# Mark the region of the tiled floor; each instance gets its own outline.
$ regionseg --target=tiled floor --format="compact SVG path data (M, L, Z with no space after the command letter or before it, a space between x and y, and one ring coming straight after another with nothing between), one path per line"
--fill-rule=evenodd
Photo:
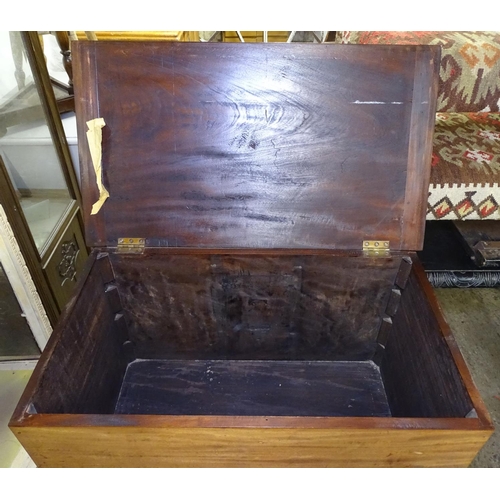
M441 305L446 318L452 330L470 370L475 383L493 420L496 430L488 442L479 453L471 465L473 467L500 467L500 288L494 289L437 289L436 294Z

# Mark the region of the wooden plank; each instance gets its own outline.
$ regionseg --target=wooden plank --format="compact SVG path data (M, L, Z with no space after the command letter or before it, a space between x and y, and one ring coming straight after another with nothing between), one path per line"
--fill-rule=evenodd
M106 296L104 288L101 284L99 265L102 261L98 260L88 279L84 292L75 309L74 314L64 325L64 334L51 356L50 365L40 378L32 403L37 412L42 413L108 413L113 411L114 406L126 366L121 344L126 340L125 333L118 328L114 321L114 311Z
M431 58L428 51L420 46L415 53L415 83L413 90L411 121L409 136L408 169L406 183L404 211L402 221L401 248L416 250L422 250L423 246L425 227L425 218L427 210L427 197L430 180L430 170L437 98L441 46L433 46Z
M491 220L483 220L479 221L471 220L465 221L453 221L452 223L456 228L465 241L465 242L471 249L469 254L473 255L472 247L480 241L500 241L500 226L497 221Z
M400 302L401 298L401 290L397 289L398 288L394 288L391 290L391 294L386 309L385 314L391 317L393 317L396 313L399 307Z
M255 42L263 42L263 31L240 31L246 43ZM268 42L286 42L289 35L289 31L268 31ZM240 40L235 31L223 31L223 38L224 42L234 42L238 43Z
M471 374L461 353L458 345L448 324L445 319L441 308L421 262L418 258L414 259L415 266L414 269L415 276L423 292L426 296L431 310L431 314L438 324L440 333L445 341L453 359L453 363L460 375L462 382L466 388L467 394L473 403L474 408L481 422L488 428L493 429L491 417L488 412L479 392L472 379Z
M52 354L64 332L64 323L73 315L79 299L84 292L85 285L88 279L95 262L96 256L98 252L93 250L86 262L77 286L73 292L73 295L66 305L60 317L58 325L52 333L44 349L22 396L18 404L12 417L11 422L17 422L22 421L28 409L31 405L32 399L36 393L40 378L47 368Z
M395 284L397 286L401 289L405 289L412 267L412 260L410 256L403 256L400 263L400 267L398 273L396 277Z
M114 282L115 278L114 272L109 258L109 254L106 252L98 252L96 256L96 260L103 260L100 262L101 278L102 283L105 285L111 284L111 282Z
M103 259L95 260L96 252L94 251L75 293L44 351L14 415L22 415L24 411L40 413L109 413L113 411L127 363L120 348L127 337L122 324L115 324L115 316L106 297L104 286L101 280L101 270L106 264Z
M487 430L406 429L354 428L317 429L305 428L207 428L191 427L187 428L143 427L33 427L14 428L13 431L39 467L457 467L466 467L492 432Z
M81 45L76 41L72 45L72 60L75 104L75 113L77 117L77 127L78 147L80 166L80 177L82 189L82 208L85 231L85 239L88 246L95 247L92 243L97 237L105 239L104 221L90 215L92 206L99 198L98 190L86 133L88 129L86 121L100 117L95 58L95 44L88 45L85 51L81 51ZM74 64L75 59L80 61L80 64ZM95 235L89 239L89 234ZM78 117L84 117L80 121ZM82 165L87 166L82 169Z
M393 415L401 417L464 417L473 409L473 405L459 373L445 339L441 333L438 323L429 304L429 300L415 274L415 263L407 285L402 293L400 305L393 319L392 333L387 340L381 368L385 386Z
M178 255L151 251L144 256L110 254L123 307L130 321L129 334L139 358L199 359L364 360L372 359L381 318L385 309L399 266L401 256L377 258L318 255L279 256L275 255Z
M94 171L83 145L82 171L88 244L114 246L119 237L141 237L161 240L162 245L194 247L320 248L361 249L363 240L389 240L393 250L419 248L424 232L409 236L420 219L426 196L419 176L427 167L428 115L434 107L430 89L434 76L430 70L414 73L421 68L436 60L436 47L303 44L206 44L113 42L103 43L77 42L74 56L77 115L80 144L85 145L85 121L101 116L107 121L103 131L103 161L104 183L111 195L97 215L89 216L90 204L97 200ZM418 189L407 178L407 166L411 179L418 179Z
M411 429L418 430L450 430L461 431L492 430L491 425L476 417L468 418L408 418L394 417L390 418L382 417L325 417L281 416L218 416L139 415L105 414L29 414L22 418L13 418L10 424L12 428L25 427L55 427L59 428L80 427L124 427L171 428L246 428L327 429L376 429L399 430Z
M379 416L391 416L379 369L373 362L352 362L228 361L209 360L204 361L142 360L136 360L128 366L115 411L119 414L225 415Z
M111 310L114 314L118 313L123 310L118 290L116 284L109 284L105 286L105 293Z
M381 323L380 328L377 339L377 342L381 345L385 347L386 344L392 329L392 319L388 316L384 316Z
M181 40L186 32L182 31L94 31L98 41L109 41L113 40L130 41L137 41L141 40L144 41L148 40L163 41L168 41L172 42ZM78 39L85 40L86 36L84 31L76 31L76 35Z

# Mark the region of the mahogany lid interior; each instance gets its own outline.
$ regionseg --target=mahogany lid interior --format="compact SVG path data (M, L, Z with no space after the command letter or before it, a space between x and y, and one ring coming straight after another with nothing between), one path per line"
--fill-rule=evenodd
M146 238L146 245L209 248L308 248L361 249L363 240L389 240L392 249L415 250L422 248L428 188L440 48L428 46L382 46L374 45L183 43L161 42L79 42L73 46L76 105L86 236L89 246L115 246L120 237ZM102 144L103 183L110 195L97 215L90 215L91 206L99 197L86 137L86 121L100 117L105 120Z

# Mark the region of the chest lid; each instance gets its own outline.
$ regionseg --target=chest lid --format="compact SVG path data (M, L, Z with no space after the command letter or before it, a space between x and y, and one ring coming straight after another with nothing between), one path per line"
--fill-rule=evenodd
M364 240L388 241L393 250L417 250L422 247L428 190L439 59L438 46L371 46L367 45L116 42L81 42L73 44L76 106L87 244L91 246L116 246L119 237L144 238L146 246L163 246L213 248L304 248L361 249ZM87 139L87 122L102 117L102 172L95 172ZM91 216L92 206L99 198L98 182L109 195L97 212Z

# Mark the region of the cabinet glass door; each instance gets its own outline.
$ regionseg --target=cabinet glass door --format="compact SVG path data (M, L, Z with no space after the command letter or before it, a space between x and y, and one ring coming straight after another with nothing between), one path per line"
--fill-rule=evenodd
M55 231L74 202L70 195L57 153L55 149L40 96L29 64L26 56L20 32L0 31L0 152L39 253L43 253Z
M48 72L39 33L31 31L16 32L0 30L0 203L4 209L50 322L53 326L74 289L88 254L83 235L83 224L80 206L80 193L71 153L60 113L65 113L64 122L74 126L75 116L69 109L60 110L55 96L53 83Z

